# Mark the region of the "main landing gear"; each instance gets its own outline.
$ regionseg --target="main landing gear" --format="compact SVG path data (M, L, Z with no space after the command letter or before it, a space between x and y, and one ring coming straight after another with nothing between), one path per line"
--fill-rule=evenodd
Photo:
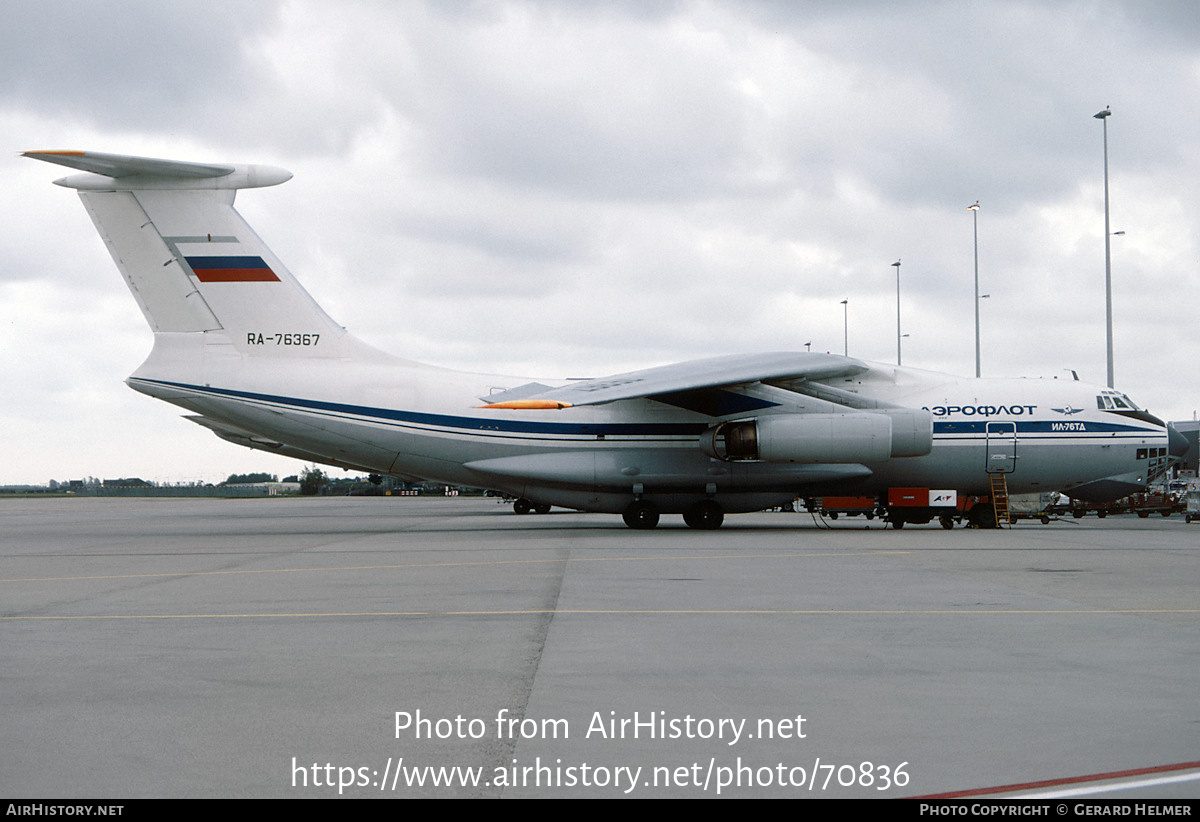
M712 500L704 500L694 505L683 514L684 521L690 528L705 530L714 530L720 527L723 522L724 515L720 506Z
M650 503L643 500L636 500L625 510L622 516L625 523L630 528L646 530L655 528L659 524L660 514L657 508Z
M702 530L715 530L722 525L724 517L723 511L719 504L712 500L702 500L692 506L683 513L683 519L689 527ZM625 524L631 528L645 530L654 528L659 524L660 514L658 508L651 503L644 500L634 500L622 515Z
M523 498L519 498L514 502L513 507L514 513L521 515L532 513L541 514L549 513L552 506L548 504L534 503L529 500Z

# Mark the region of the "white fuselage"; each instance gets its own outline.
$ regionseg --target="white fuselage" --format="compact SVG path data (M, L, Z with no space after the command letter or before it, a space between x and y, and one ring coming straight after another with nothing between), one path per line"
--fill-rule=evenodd
M247 437L228 437L248 446L374 472L491 489L539 502L593 511L621 512L636 497L653 498L664 513L684 509L698 499L715 499L729 512L761 509L800 496L840 491L876 494L896 485L953 489L962 494L987 494L989 472L1005 472L1011 492L1059 491L1103 477L1130 475L1131 481L1144 482L1154 457L1166 455L1166 429L1152 421L1098 408L1100 388L1076 381L1032 379L969 379L879 364L854 377L828 381L833 388L929 412L933 419L933 449L924 456L890 458L874 463L725 461L706 456L699 445L702 432L724 420L825 411L826 401L761 383L729 389L726 393L747 407L716 417L645 398L551 410L484 409L487 398L534 380L458 372L407 362L356 344L357 357L325 359L197 358L191 339L160 335L155 352L130 380L131 387L184 407Z

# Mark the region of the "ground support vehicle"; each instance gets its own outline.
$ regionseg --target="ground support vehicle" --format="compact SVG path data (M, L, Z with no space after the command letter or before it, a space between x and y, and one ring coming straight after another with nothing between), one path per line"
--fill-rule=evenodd
M1059 496L1056 492L1043 493L1021 494L1009 495L1010 519L1011 523L1022 519L1037 519L1047 525L1058 512L1055 507Z
M1180 498L1170 493L1145 493L1143 494L1134 494L1127 498L1130 512L1135 513L1142 519L1156 513L1164 517L1183 510L1184 504Z
M807 506L809 511L814 511L835 521L840 516L864 516L869 520L874 520L879 503L875 497L863 496L828 496L811 499L812 504Z
M961 496L953 490L938 490L920 487L896 487L888 489L886 496L879 499L863 496L833 496L809 498L804 501L806 510L835 520L842 516L863 516L870 521L878 516L897 530L907 524L927 524L936 519L945 529L952 529L956 523L966 522L973 527L993 528L997 526L995 509L989 496ZM1014 522L1015 518L1010 513L1007 522Z

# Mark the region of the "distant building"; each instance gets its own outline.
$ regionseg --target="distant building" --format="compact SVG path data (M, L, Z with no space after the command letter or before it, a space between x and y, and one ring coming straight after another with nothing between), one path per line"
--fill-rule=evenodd
M269 496L300 494L300 482L271 481L269 482L243 483L224 483L219 487L226 491L240 495L252 495L257 493Z
M123 478L119 479L106 479L102 481L102 486L106 488L122 488L145 487L150 487L152 484L139 478Z

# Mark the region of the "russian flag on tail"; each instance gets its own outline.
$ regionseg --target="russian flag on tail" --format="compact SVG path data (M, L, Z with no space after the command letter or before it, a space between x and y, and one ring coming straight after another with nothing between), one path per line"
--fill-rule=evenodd
M190 256L185 258L190 267L201 283L230 282L276 282L280 279L260 256Z

